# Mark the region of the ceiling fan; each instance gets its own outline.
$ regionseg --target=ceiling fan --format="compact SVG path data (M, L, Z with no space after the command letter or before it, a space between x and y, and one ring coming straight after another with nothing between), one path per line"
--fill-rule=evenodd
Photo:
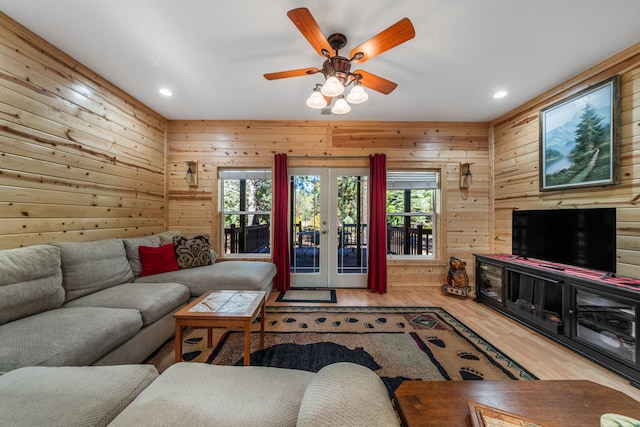
M362 63L415 37L415 31L411 21L407 18L402 19L350 51L349 59L339 55L339 50L346 46L347 40L345 35L338 33L326 37L307 8L297 8L289 11L287 15L302 34L309 42L318 54L326 58L321 68L307 68L264 74L266 80L272 80L323 73L325 80L324 84L317 84L312 94L307 101L307 105L313 108L324 108L336 99L332 111L337 114L347 113L351 108L348 103L355 104L364 102L368 97L362 86L384 94L389 94L397 87L395 83L363 70L351 71L351 65L355 63ZM345 87L354 85L346 100L343 94Z

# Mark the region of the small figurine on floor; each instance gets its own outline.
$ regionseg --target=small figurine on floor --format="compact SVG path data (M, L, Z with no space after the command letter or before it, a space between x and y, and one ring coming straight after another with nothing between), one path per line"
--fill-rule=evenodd
M447 284L443 285L443 293L457 295L464 299L468 296L470 289L468 276L465 269L466 263L455 257L450 257L449 264L449 271L447 277Z

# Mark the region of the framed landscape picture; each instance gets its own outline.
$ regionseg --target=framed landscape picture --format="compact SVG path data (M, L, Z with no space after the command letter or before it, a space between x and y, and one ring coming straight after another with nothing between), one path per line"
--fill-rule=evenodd
M615 76L596 85L558 102L540 111L540 190L545 191L577 187L611 185L617 183L618 171L619 81L619 76Z
M469 410L472 427L545 427L544 425L525 417L493 407L481 404L471 401L467 401Z

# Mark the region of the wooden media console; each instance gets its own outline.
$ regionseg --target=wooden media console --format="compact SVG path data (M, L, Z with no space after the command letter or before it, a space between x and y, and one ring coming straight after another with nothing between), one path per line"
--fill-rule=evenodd
M487 305L568 347L626 378L636 387L640 388L640 351L637 338L639 326L637 321L640 310L640 280L566 265L502 254L476 255L476 301Z

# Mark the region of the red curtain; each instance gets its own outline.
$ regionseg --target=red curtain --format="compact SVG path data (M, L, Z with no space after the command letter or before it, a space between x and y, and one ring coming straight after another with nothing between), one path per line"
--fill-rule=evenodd
M370 173L369 177L370 187L370 208L368 250L368 270L367 289L372 292L378 292L382 294L386 292L387 284L386 249L386 159L385 154L375 154L369 157L370 163Z
M275 289L283 292L290 289L290 267L289 252L288 229L288 189L287 158L286 154L276 154L273 182L273 223L274 233L272 253L273 261L277 268L277 272L274 285Z

